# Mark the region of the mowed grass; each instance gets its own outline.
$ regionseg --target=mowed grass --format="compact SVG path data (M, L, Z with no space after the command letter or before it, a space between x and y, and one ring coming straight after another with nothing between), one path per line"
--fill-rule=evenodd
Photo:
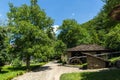
M19 69L15 69L11 66L6 65L6 66L3 67L2 72L0 72L0 80L10 80L15 77L19 75L21 75L26 72L26 69L25 68Z
M111 70L96 72L86 72L78 73L74 73L62 74L60 78L60 80L120 80L120 69L114 69L116 70Z
M0 80L10 80L15 77L21 75L22 75L26 72L27 72L26 68L27 67L23 66L19 68L14 68L11 66L7 65L3 67L2 72L0 72ZM35 69L47 63L40 63L38 64L33 64L29 67L32 69L30 70Z

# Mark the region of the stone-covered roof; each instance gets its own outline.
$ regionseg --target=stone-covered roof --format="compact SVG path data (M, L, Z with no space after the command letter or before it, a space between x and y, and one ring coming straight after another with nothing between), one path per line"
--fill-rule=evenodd
M86 45L88 44L82 44L84 45L80 45L72 48L67 49L67 51L110 51L104 47L101 46L96 44L92 44Z

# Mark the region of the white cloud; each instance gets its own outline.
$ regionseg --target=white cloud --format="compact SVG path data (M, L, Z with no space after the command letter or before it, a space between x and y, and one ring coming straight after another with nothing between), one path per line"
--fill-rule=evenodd
M56 34L59 26L60 25L53 25L52 28L53 26L53 30Z
M2 14L0 14L0 17L2 17Z
M75 13L72 13L72 16L75 16Z

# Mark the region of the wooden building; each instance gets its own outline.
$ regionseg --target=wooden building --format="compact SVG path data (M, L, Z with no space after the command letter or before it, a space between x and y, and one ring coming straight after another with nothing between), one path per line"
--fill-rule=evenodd
M109 61L106 60L106 59L94 56L95 55L87 54L86 52L87 60L87 68L90 69L95 69L104 68L109 66Z
M66 60L67 63L70 64L81 64L87 62L88 64L88 68L102 68L106 66L105 64L106 64L105 56L104 59L100 58L96 58L99 57L95 55L100 55L102 53L106 54L104 53L108 54L107 53L112 51L108 49L107 49L104 47L100 46L96 44L88 44L90 45L85 44L84 45L80 45L72 48L67 49L66 56L67 59ZM96 63L100 63L104 65L100 65ZM96 64L92 66L91 67L92 64ZM96 62L92 62L95 61L96 60ZM95 56L92 56L93 55Z

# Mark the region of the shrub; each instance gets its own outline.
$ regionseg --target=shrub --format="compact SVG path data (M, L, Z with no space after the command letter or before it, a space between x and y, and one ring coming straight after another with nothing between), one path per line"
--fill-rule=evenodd
M2 68L8 60L8 55L6 54L6 50L2 49L4 50L0 50L0 72Z
M4 58L4 57L0 55L0 73L3 65L4 66L5 63Z
M12 65L14 68L18 68L22 66L22 62L17 58L16 59L12 61Z
M112 67L116 66L116 63L119 59L120 61L120 57L114 57L108 60L111 62L111 66L114 66Z
M14 77L13 76L9 76L6 80L12 80Z
M80 65L80 69L84 69L82 70L87 69L87 65L89 64L85 63Z

